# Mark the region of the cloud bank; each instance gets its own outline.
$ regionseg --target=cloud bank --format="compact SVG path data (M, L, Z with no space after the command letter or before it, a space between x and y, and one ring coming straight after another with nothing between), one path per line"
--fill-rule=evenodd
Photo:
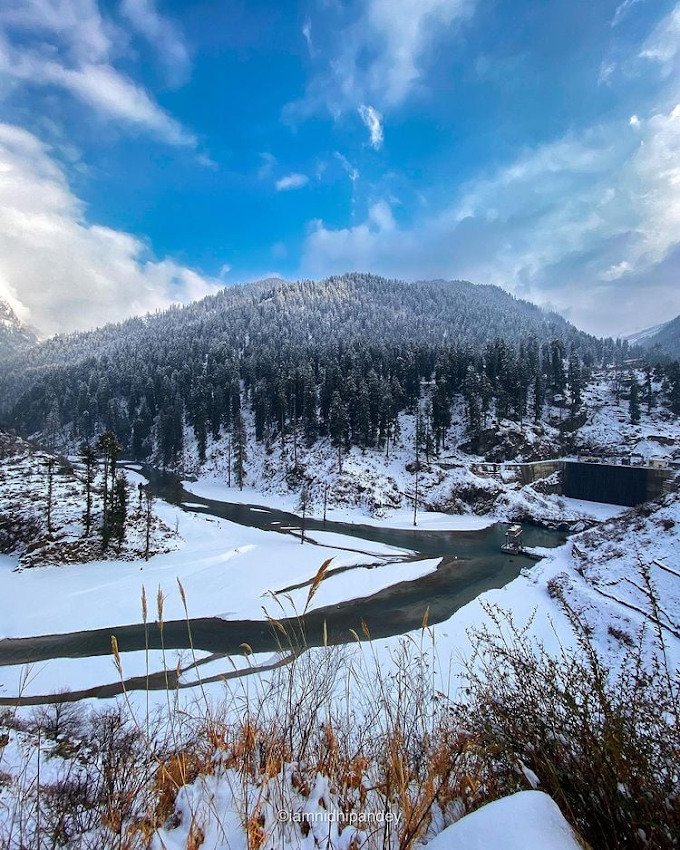
M41 140L25 130L8 124L0 124L0 296L10 301L22 319L32 324L44 335L83 329L200 298L214 291L222 283L207 278L169 258L155 259L147 244L134 235L88 222L84 205L71 191L64 169Z
M352 227L335 229L315 220L303 248L302 273L318 276L350 269L370 270L390 276L466 278L475 282L496 284L525 297L561 310L576 324L591 331L618 334L680 314L680 288L669 285L680 251L680 105L638 119L600 127L530 150L491 175L473 181L459 191L448 207L435 214L424 214L407 226L398 226L386 198L370 206L366 220Z

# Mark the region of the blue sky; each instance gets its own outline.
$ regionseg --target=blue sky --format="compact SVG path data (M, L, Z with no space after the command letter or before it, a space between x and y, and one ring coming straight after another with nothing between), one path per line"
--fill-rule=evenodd
M5 0L0 7L0 294L44 334L81 328L202 296L226 284L277 274L291 279L360 270L409 279L444 277L492 283L559 311L586 330L613 335L667 320L680 312L680 5L662 0L418 0L388 0L283 2L120 0Z

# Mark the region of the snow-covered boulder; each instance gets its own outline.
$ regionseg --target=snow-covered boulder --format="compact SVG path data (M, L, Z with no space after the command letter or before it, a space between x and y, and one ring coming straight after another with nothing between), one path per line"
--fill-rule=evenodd
M523 791L491 803L466 816L446 829L425 846L430 850L515 850L582 850L572 830L554 801L545 793L538 791Z

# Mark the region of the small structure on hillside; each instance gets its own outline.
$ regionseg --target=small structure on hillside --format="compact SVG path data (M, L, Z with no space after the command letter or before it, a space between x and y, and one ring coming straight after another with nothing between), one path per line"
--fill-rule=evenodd
M521 525L517 524L513 524L507 529L505 536L505 542L501 547L501 552L512 554L520 554L523 550L522 532L523 530Z

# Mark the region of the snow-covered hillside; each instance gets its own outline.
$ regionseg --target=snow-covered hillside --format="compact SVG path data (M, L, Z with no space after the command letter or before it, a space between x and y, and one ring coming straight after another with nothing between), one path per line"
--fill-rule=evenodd
M147 525L146 507L142 506L141 492L130 493L125 539L119 544L113 542L105 553L97 530L101 517L102 494L100 477L93 483L91 533L85 535L86 488L82 466L37 448L21 439L0 431L0 552L14 554L20 567L93 561L104 557L108 559L137 560L145 556ZM177 536L154 513L149 519L149 554L168 551L177 546Z
M33 330L22 323L6 300L0 298L0 359L21 353L36 345L38 341L37 336Z
M197 445L189 428L185 432L183 466L191 478L185 485L196 493L217 495L226 500L282 505L293 512L300 508L300 493L305 490L310 514L322 516L325 502L327 518L356 520L363 515L385 520L397 511L412 511L417 487L419 509L461 514L472 512L512 520L527 519L548 524L598 520L610 515L604 507L559 497L559 478L549 478L523 486L516 464L559 457L596 454L608 458L644 463L654 459L666 463L680 459L680 419L663 403L660 383L653 384L655 402L650 410L642 403L639 423L631 425L627 399L615 386L616 371L606 370L595 374L584 391L582 413L574 425L562 407L549 407L542 422L517 423L507 419L489 426L489 438L496 452L477 456L466 451L466 423L464 405L459 401L453 408L452 424L447 434L447 448L428 457L419 450L419 469L416 477L415 415L402 414L399 419L399 436L386 450L364 449L354 446L343 450L341 473L336 449L329 438L320 439L309 449L302 440L273 443L269 448L255 440L253 416L245 414L248 443L244 489L239 488L232 468L234 460L228 437L208 441L205 463L199 461ZM513 458L502 467L488 467L490 455L495 459Z

